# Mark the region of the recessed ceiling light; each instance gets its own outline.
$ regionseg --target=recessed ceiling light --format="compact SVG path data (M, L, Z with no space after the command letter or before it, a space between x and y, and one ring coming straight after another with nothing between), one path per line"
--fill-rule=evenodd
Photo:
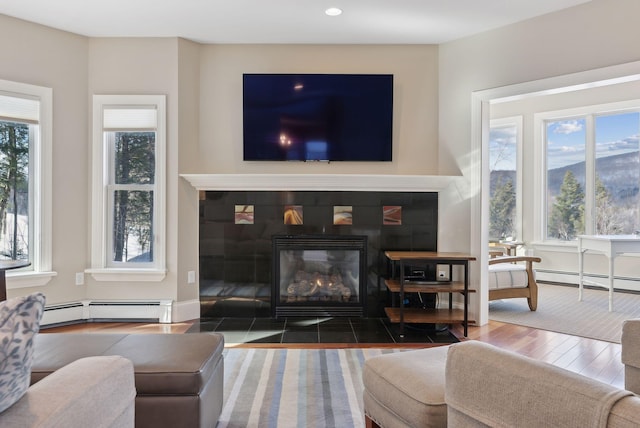
M342 10L339 8L335 7L331 7L325 10L325 14L329 16L338 16L342 14Z

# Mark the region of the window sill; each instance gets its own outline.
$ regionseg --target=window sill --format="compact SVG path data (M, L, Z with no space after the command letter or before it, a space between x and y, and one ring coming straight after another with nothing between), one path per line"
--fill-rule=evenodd
M166 270L144 269L88 269L84 272L91 274L94 280L102 282L153 282L158 282L163 280L166 275Z
M44 286L48 284L53 277L57 276L57 272L52 271L42 272L25 271L21 272L7 272L6 275L7 289L13 289Z
M561 252L569 252L576 253L578 245L577 240L573 241L539 241L530 243L529 246L535 249L540 251Z

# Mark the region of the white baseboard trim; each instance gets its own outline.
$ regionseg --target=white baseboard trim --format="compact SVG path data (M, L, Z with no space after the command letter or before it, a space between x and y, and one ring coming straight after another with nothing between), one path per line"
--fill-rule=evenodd
M43 326L82 321L111 320L126 320L130 321L141 320L152 320L161 323L172 323L172 308L173 302L169 300L131 301L93 301L87 300L64 304L47 306L44 311L41 324Z
M175 323L198 319L200 318L201 308L200 299L187 300L189 301L174 302L172 314L172 322Z

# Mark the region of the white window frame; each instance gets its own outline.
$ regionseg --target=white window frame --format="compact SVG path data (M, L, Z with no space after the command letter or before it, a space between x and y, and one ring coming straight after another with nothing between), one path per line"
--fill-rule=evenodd
M46 285L57 273L52 270L52 126L53 96L51 88L4 80L0 80L0 91L3 95L38 100L39 106L38 132L30 142L30 152L29 179L33 195L30 195L30 225L29 230L31 266L19 270L7 271L7 288L12 289L42 286Z
M92 167L92 219L91 268L86 270L96 281L162 281L166 275L166 122L166 95L93 95L93 144ZM155 154L154 223L153 231L154 261L149 263L126 263L113 268L107 259L111 253L109 246L112 239L108 236L112 231L111 216L108 212L110 205L107 200L109 179L109 169L111 152L105 143L103 123L103 113L105 108L125 108L130 107L139 108L141 105L157 110L157 121Z
M595 185L595 135L594 124L596 115L623 113L633 111L640 111L640 99L632 100L571 108L534 114L534 139L538 147L534 159L534 169L540 174L541 180L535 180L534 192L537 208L534 213L534 232L536 242L549 247L577 247L577 240L569 241L556 240L547 238L547 212L546 199L547 185L546 122L567 120L585 117L587 128L585 154L586 181L585 190L585 234L594 234L594 221L595 193L587 190L593 190Z
M522 194L523 190L523 116L521 115L508 117L495 119L490 120L490 129L496 127L501 127L514 126L516 129L516 136L517 140L516 149L516 219L515 229L518 241L523 241L523 198Z

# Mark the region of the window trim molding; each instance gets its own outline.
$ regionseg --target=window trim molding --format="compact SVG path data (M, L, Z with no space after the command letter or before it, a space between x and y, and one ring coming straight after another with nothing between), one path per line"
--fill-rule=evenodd
M33 214L33 230L29 230L30 236L38 237L36 246L34 238L30 251L31 267L7 272L7 289L42 286L47 285L58 272L52 271L52 169L53 115L53 92L52 88L5 80L0 80L0 91L9 96L37 98L39 102L39 136L31 154L32 160L30 167L34 171L33 182L34 201Z
M92 161L92 190L91 203L92 210L91 233L91 267L85 270L97 281L116 282L126 281L139 282L160 282L166 277L166 144L167 137L166 116L166 95L101 95L95 94L93 98ZM103 109L108 106L139 106L141 105L154 105L157 110L156 151L156 167L154 205L154 246L154 263L138 267L109 267L107 260L108 252L106 246L110 241L106 235L109 229L106 223L108 217L105 212L107 205L105 186L108 182L109 171L105 168L105 161L110 155L103 139Z

